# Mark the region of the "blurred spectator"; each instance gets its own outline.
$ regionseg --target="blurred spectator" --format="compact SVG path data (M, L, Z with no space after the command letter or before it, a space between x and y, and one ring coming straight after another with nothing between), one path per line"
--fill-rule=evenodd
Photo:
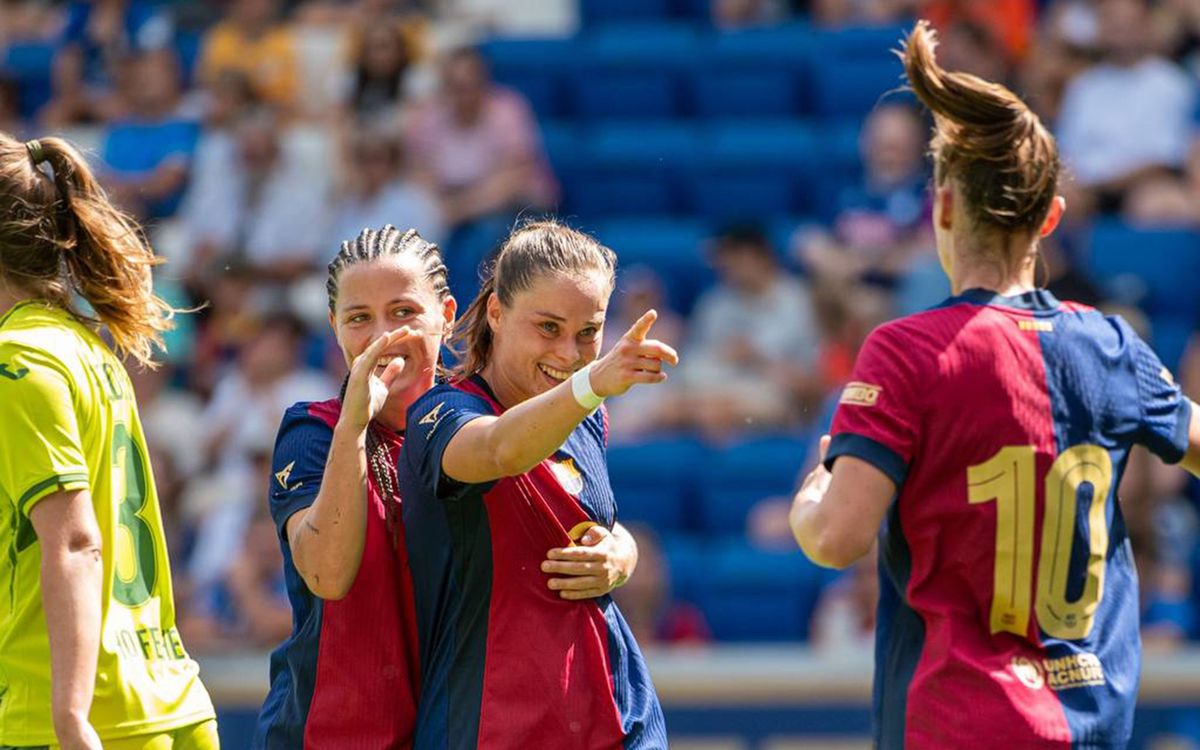
M279 0L232 0L228 16L209 31L205 39L199 62L198 75L200 82L210 86L225 72L238 72L248 79L257 97L287 110L295 103L299 90L298 64L292 34L279 20Z
M126 366L137 398L139 414L143 423L148 445L152 446L172 463L173 469L183 477L190 477L203 467L203 456L196 448L194 439L201 427L201 420L204 404L197 394L189 390L171 387L171 381L178 373L171 365L165 364L155 369Z
M924 0L917 14L929 20L940 30L947 30L958 24L965 23L994 33L1008 62L1015 62L1023 58L1027 51L1034 31L1039 0Z
M103 141L104 178L109 191L123 208L141 219L166 217L174 213L181 198L199 133L198 125L179 116L180 72L174 51L164 50L138 56L129 63L128 103L123 109L129 113L109 126Z
M415 56L409 37L399 23L392 21L382 23L362 30L361 35L354 42L345 105L353 119L360 125L378 127L398 125L400 108L404 101L407 77Z
M238 552L238 546L254 508L261 503L265 468L255 465L254 456L271 452L270 438L285 409L293 403L316 399L338 387L323 373L303 368L299 362L307 332L300 321L285 312L269 315L237 355L235 366L221 377L202 417L201 429L194 437L208 471L193 479L185 503L188 513L198 519L198 536L188 571L199 588L219 581Z
M711 436L727 437L731 430L769 428L794 421L799 416L796 401L822 389L816 367L819 343L812 301L807 286L782 270L767 237L756 227L732 227L716 239L711 253L719 280L717 286L703 294L696 306L681 356L678 379L696 426Z
M607 352L646 310L655 309L658 315L653 330L653 337L677 349L683 337L684 320L671 309L667 300L663 281L655 270L646 266L637 265L620 269L605 325L602 353ZM683 418L686 405L670 397L670 390L665 396L650 389L633 389L608 401L610 421L610 440L614 442L633 440L645 434L678 426Z
M987 80L1004 82L1012 79L1008 52L999 41L995 31L986 24L960 19L951 23L939 32L938 60L945 69L973 74Z
M924 157L926 135L924 123L914 109L905 104L891 104L874 108L864 125L860 148L864 171L862 183L844 190L838 199L838 211L832 234L806 231L799 236L799 253L802 263L822 282L842 282L859 279L889 286L907 270L915 256L921 253L931 254L933 244L929 221L928 178Z
M1058 120L1063 95L1068 83L1080 73L1093 65L1098 54L1098 23L1096 9L1092 0L1054 0L1043 12L1042 21L1033 42L1034 48L1026 56L1020 69L1020 88L1027 92L1028 101L1044 123Z
M549 208L557 199L557 186L544 156L536 122L527 102L519 94L491 83L485 62L476 50L467 48L451 52L442 64L440 92L419 106L406 133L406 148L416 176L433 190L441 202L445 220L452 229L482 218L499 215L507 218L522 208Z
M1196 611L1190 599L1192 590L1191 559L1197 540L1197 522L1194 509L1181 496L1187 481L1186 475L1175 467L1169 466L1143 448L1138 448L1131 452L1119 491L1122 507L1134 552L1141 584L1143 645L1147 651L1171 651L1180 647L1195 627Z
M882 24L896 22L912 16L914 8L918 0L810 0L806 3L797 3L793 0L793 7L800 5L802 10L806 4L808 12L816 23L827 28L850 26Z
M128 57L169 47L173 43L174 32L170 17L152 3L141 0L75 0L67 8L67 18L54 63L54 98L41 112L48 127L62 127L74 124L103 122L116 116L120 109L113 97L116 82L114 77Z
M1106 213L1121 211L1123 200L1149 180L1182 168L1194 129L1192 117L1196 106L1196 86L1184 71L1170 61L1151 53L1148 15L1144 0L1102 0L1099 5L1098 38L1103 57L1102 62L1082 73L1068 85L1060 112L1059 141L1063 156L1076 179L1076 195L1068 194L1068 203L1074 206L1076 212L1094 210Z
M327 232L328 174L308 167L292 146L288 132L281 130L279 118L270 109L260 108L243 114L236 127L235 146L211 156L215 164L206 164L196 176L185 199L183 217L187 233L192 276L202 276L215 259L237 258L262 278L285 281L294 280L322 265L328 250L322 244Z
M724 30L734 30L777 23L786 17L786 6L779 0L711 0L711 15L713 24L716 28Z
M873 651L874 645L876 607L879 597L879 574L877 570L877 547L873 546L871 552L841 573L834 583L822 591L813 614L811 633L811 643L814 650L824 653L854 654Z
M0 76L0 131L11 134L15 138L21 139L26 137L28 128L21 116L21 101L19 84L14 80Z
M445 241L445 233L436 199L421 185L409 179L405 169L405 157L398 139L382 133L362 131L350 143L352 162L346 174L346 187L338 193L345 195L336 206L330 234L324 245L331 253L342 241L354 239L365 227L379 227L389 223L397 226L417 228L425 239L439 244Z
M575 0L525 0L515 3L504 0L439 0L439 26L448 26L450 35L456 39L468 39L483 36L544 37L566 37L576 32L579 24L579 2Z
M636 573L626 584L612 593L639 645L698 645L712 641L711 632L702 612L695 605L672 599L671 568L656 532L646 524L630 523L627 528L638 544L638 565Z

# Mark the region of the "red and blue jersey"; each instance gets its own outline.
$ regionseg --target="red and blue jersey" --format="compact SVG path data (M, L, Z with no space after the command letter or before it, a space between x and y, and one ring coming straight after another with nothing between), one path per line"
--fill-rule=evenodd
M1122 319L1059 300L1042 290L1011 297L972 289L934 309L885 324L868 337L837 410L827 466L842 456L860 457L888 475L899 488L880 535L881 594L878 615L875 686L876 744L881 748L1065 749L1070 748L1123 748L1130 737L1140 669L1137 580L1126 527L1116 493L1131 447L1142 444L1169 463L1185 455L1191 407L1155 354Z
M287 521L294 513L312 505L319 491L341 405L337 399L323 402L295 404L286 411L275 443L269 504L282 544L287 591L293 610L293 633L270 657L270 690L259 717L253 747L257 749L334 748L388 749L411 748L419 682L411 580L401 532L388 529L385 504L400 500L383 496L368 471L368 509L365 544L358 574L344 599L327 601L313 595L294 566L286 532ZM396 458L404 438L378 430Z
M483 484L461 484L442 473L442 455L455 433L469 421L504 411L481 378L476 377L433 388L409 409L407 440L399 462L400 489L415 593L422 685L415 744L419 750L580 748L648 750L667 747L665 723L644 659L626 622L610 597L569 602L547 587L548 576L539 568L551 548L570 546L594 524L612 528L617 514L606 466L606 415L602 408L582 422L557 453L524 474Z

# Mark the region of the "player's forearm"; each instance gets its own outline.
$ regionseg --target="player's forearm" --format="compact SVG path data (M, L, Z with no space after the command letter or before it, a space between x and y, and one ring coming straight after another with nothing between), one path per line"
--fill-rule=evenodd
M74 726L86 722L93 697L101 632L102 557L98 539L87 535L66 538L59 545L50 540L42 547L41 585L51 656L52 700L52 714L56 732L60 740L71 733Z
M347 593L357 575L365 542L367 510L366 493L367 483L366 432L340 421L335 429L318 496L293 529L289 529L289 542L296 567L311 591L322 599L339 599Z
M525 473L556 452L589 413L575 400L569 380L541 394L516 405L497 418L469 423L450 441L443 458L443 467L447 475L456 480L471 483L481 483L508 476L515 476Z

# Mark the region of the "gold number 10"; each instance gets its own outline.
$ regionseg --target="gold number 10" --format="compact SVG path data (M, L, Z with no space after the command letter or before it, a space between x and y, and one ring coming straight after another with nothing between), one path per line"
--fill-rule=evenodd
M1058 456L1045 478L1045 503L1034 607L1039 627L1051 637L1072 640L1085 638L1090 632L1102 594L1109 537L1105 510L1112 481L1112 460L1107 450L1095 445L1077 445ZM997 501L997 516L993 598L990 617L991 634L1004 631L1026 636L1031 606L1036 492L1036 459L1034 446L1011 446L1000 449L991 459L968 469L969 501L973 504ZM1067 601L1068 577L1075 531L1079 488L1086 483L1093 487L1088 515L1089 545L1086 581L1081 595L1074 601Z

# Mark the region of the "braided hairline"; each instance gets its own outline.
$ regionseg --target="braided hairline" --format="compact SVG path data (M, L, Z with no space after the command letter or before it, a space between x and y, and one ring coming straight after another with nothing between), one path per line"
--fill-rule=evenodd
M424 240L415 228L402 232L393 225L389 224L377 230L366 227L355 239L342 242L338 253L328 265L327 283L326 287L331 312L335 309L341 273L349 266L386 257L396 257L411 253L415 254L424 269L426 279L431 282L439 299L444 299L449 295L448 274L440 248L435 244Z

